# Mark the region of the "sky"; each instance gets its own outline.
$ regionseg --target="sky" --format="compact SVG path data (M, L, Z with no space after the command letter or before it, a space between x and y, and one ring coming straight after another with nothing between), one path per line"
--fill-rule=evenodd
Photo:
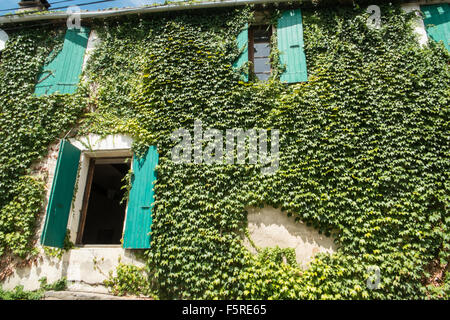
M142 6L151 4L156 3L164 3L164 0L47 0L51 5L50 9L67 10L68 6L78 5L82 10L88 10L95 11L93 10L112 8L135 7ZM3 15L7 13L13 13L19 8L18 4L19 0L0 0L0 15Z

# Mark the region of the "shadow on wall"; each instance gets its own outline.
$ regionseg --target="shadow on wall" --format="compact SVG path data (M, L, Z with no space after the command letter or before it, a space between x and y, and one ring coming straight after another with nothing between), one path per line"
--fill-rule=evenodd
M256 246L262 248L267 247L294 248L296 255L296 261L303 269L307 268L309 263L317 253L334 253L337 248L333 238L325 236L312 227L308 227L304 222L300 221L296 222L294 217L288 217L287 213L273 207L267 206L263 208L257 208L251 207L246 209L248 213L248 225L250 238ZM252 253L256 254L256 250L252 246L246 237L244 240L244 246L249 249Z

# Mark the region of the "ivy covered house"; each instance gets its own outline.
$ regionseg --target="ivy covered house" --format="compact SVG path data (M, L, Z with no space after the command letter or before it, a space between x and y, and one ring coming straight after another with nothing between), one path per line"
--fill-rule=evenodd
M0 17L0 124L0 282L6 290L22 284L28 291L38 289L42 277L52 282L66 277L71 290L153 295L161 298L336 299L448 298L450 279L449 151L450 1L230 1L226 1L183 2L91 12L33 11ZM257 150L269 146L269 163L251 158L252 130L259 133ZM184 161L176 161L173 154L182 139L193 143L182 152ZM232 148L228 149L228 132L237 133L242 128L244 149L239 150L239 135L231 136ZM262 175L265 164L276 162L276 171ZM32 1L38 10L48 8L48 1Z

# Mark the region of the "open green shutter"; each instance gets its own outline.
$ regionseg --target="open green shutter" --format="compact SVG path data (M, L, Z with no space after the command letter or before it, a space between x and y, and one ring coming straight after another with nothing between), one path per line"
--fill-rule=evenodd
M83 62L89 36L89 29L85 28L80 29L68 29L66 33L63 50L62 50L58 68L55 91L58 91L63 94L67 93L71 94L75 92L78 84L80 75L81 75Z
M446 3L442 3L444 4L428 5L421 6L421 10L424 14L424 22L428 36L437 42L442 40L446 48L450 51L450 5Z
M75 92L79 81L79 77L82 71L82 67L89 36L89 29L85 28L80 29L68 29L65 36L63 48L53 60L49 64L45 66L38 78L38 82L35 89L35 94L38 95L50 94L55 92L71 94Z
M53 89L56 84L56 73L58 62L57 60L60 55L58 53L50 63L45 66L43 70L38 77L38 81L35 87L35 95L40 96L45 95L51 93Z
M299 9L291 10L284 11L278 21L277 30L277 38L278 48L280 52L280 60L281 64L287 67L281 76L280 80L283 82L292 83L307 81L307 72L306 57L303 48L303 37L302 16L300 8Z
M72 200L74 191L81 151L64 139L61 142L50 196L47 208L47 212L43 232L41 236L41 244L47 246L62 248L63 247Z
M242 67L248 60L248 24L246 24L244 29L240 32L237 38L237 45L241 53L237 60L233 63L233 68L238 69ZM248 72L249 71L245 72L241 75L242 80L246 82L248 81Z
M134 157L133 164L133 171L134 175L130 192L126 217L125 231L124 236L123 247L127 249L143 249L150 248L150 235L152 220L152 204L154 200L153 183L156 179L156 173L155 168L158 163L159 156L155 146L151 146L145 155L141 158Z

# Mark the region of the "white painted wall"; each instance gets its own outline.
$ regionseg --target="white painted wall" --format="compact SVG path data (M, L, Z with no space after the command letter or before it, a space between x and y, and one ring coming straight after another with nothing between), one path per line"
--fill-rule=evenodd
M303 222L296 222L294 217L288 217L286 213L278 209L268 206L261 208L247 208L248 214L248 226L250 238L255 245L260 248L270 247L291 248L295 249L297 263L303 268L307 268L309 263L317 253L334 253L338 247L334 243L334 239L318 233L316 229L309 227ZM244 238L244 246L256 255L256 250L251 244L249 240Z
M132 140L130 137L122 135L111 135L102 138L100 135L95 134L91 134L82 138L69 139L72 144L78 148L83 152L85 152L91 156L104 156L102 155L106 150L107 152L116 151L118 153L122 150L128 150L131 148Z

